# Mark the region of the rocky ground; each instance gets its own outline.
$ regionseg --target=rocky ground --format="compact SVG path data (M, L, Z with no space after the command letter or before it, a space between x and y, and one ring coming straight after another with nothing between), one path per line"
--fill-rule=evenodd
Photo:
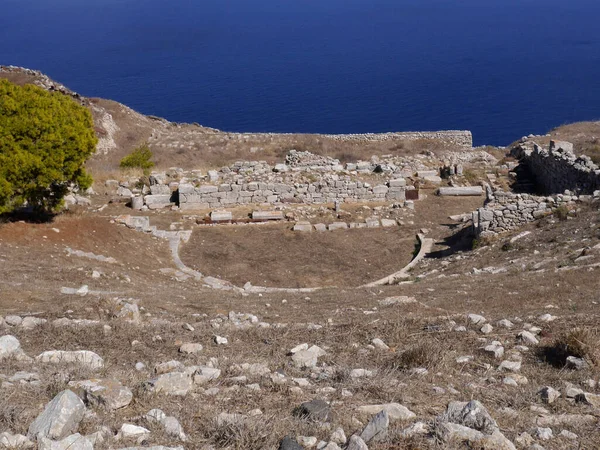
M451 149L368 146L323 143L312 137L288 136L274 143L264 135L246 140L195 125L180 125L139 115L119 104L89 99L106 146L92 162L97 194L46 224L12 220L0 224L0 448L81 449L347 449L598 449L600 408L599 335L600 214L597 201L568 204L527 225L492 238L473 240L468 216L483 203L483 197L440 197L425 183L413 210L385 205L344 204L338 212L333 205L284 205L281 210L287 219L275 225L206 225L202 213L191 215L174 210L133 212L106 190L103 177L114 176L115 161L137 143L150 138L163 168L191 159L198 168L217 168L258 153L276 161L292 146L317 151L344 160L344 147L353 159L387 152L430 168L440 167ZM508 163L500 149L485 149L496 157L467 167L462 182L508 188ZM395 228L353 229L307 233L291 231L296 220L362 222L372 218L395 220ZM434 241L431 250L398 285L354 287L396 271L413 257L416 233ZM574 132L592 154L595 140L582 127L572 126L553 131L565 139ZM322 287L309 291L256 291L239 287L246 281L274 287ZM237 288L211 289L197 272L235 282ZM133 221L150 217L148 233L123 226L124 213ZM168 233L191 233L191 238L174 249ZM11 72L12 81L29 82L39 75ZM249 215L243 208L233 214Z
M249 294L208 290L192 279L181 282L159 270L173 265L165 242L110 222L114 209L90 215L73 213L52 224L7 223L0 228L2 309L1 334L0 444L6 447L75 448L122 448L130 446L161 446L191 448L374 448L594 448L598 438L598 285L600 262L600 217L596 207L583 207L565 217L551 216L467 252L453 246L462 224L427 221L437 245L403 285L367 289L333 288L313 292Z

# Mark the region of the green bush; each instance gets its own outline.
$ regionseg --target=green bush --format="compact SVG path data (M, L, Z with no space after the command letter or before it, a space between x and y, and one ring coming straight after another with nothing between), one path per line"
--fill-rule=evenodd
M155 165L151 160L153 155L147 143L145 143L134 149L132 153L124 157L120 162L120 167L122 168L131 169L138 168L143 170L146 175L149 171Z
M0 213L12 212L27 205L37 212L45 213L57 211L62 205L64 196L72 184L84 189L91 185L93 179L85 172L84 163L94 152L97 141L90 112L71 98L59 93L52 93L32 85L18 86L5 80L0 80Z

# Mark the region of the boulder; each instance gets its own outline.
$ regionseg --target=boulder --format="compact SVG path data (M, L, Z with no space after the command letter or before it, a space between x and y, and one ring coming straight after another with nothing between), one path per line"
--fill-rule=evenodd
M43 438L56 439L60 440L77 431L79 424L83 418L86 410L84 403L75 393L69 390L65 390L60 393L50 402L46 406L43 412L29 425L28 436L31 439L39 439Z

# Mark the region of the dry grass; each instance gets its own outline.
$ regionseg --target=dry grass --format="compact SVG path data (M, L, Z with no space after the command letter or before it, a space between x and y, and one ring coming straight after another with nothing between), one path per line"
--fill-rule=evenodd
M563 333L555 342L554 345L558 354L563 355L566 361L566 356L573 356L585 359L591 366L597 366L600 362L600 334L596 328L583 327L579 327Z

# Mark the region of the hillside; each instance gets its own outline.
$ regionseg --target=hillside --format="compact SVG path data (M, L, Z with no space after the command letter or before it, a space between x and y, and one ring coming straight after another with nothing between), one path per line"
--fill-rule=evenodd
M464 148L437 140L355 140L296 135L239 135L142 116L120 104L106 100L82 98L35 72L2 68L0 75L18 83L33 82L70 94L92 110L101 144L89 166L97 181L94 194L75 196L68 210L47 224L4 219L0 226L0 448L81 449L398 449L597 449L600 412L598 308L600 281L600 168L575 154L589 153L597 123L575 124L522 140L511 149ZM145 139L150 141L158 162L151 181L116 170L120 158ZM556 191L558 173L571 189Z

